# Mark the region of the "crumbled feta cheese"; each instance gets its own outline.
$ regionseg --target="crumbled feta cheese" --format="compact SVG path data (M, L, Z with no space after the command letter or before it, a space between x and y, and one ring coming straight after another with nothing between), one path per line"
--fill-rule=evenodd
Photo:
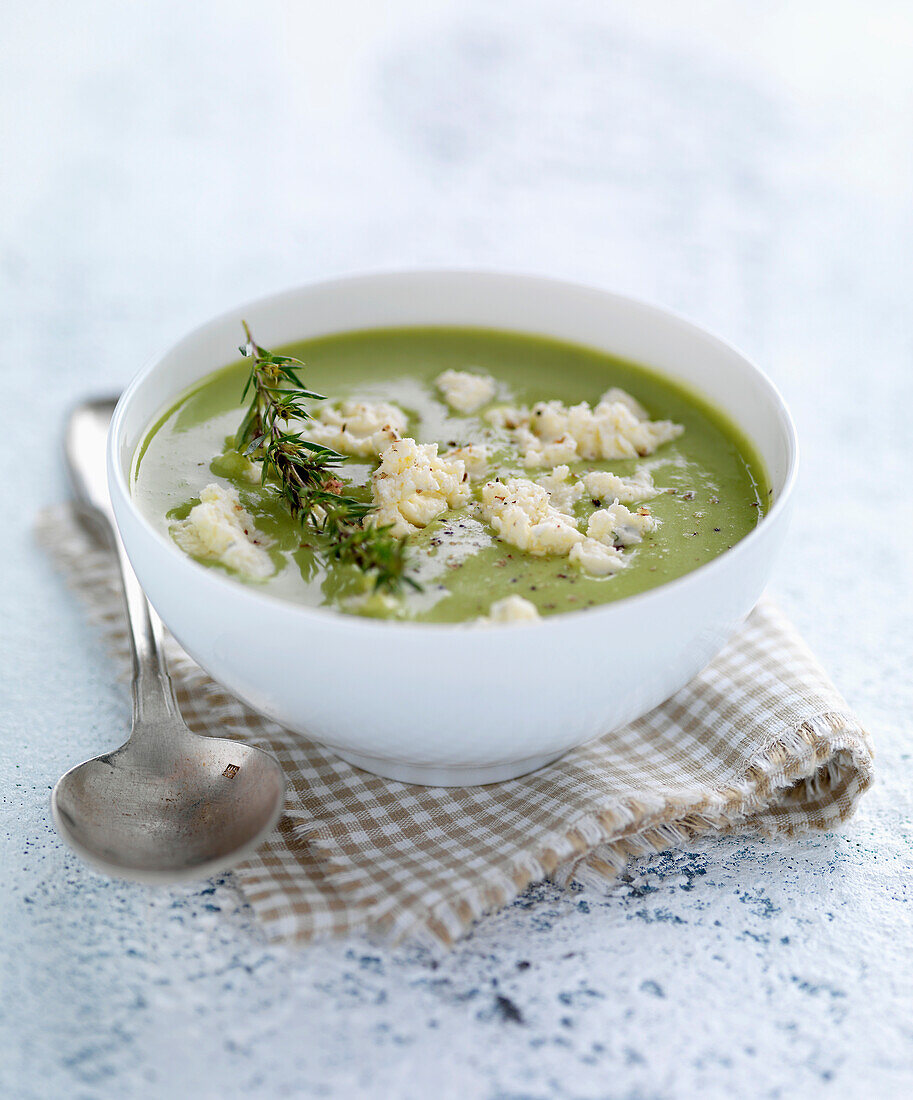
M394 535L402 537L419 528L424 527L445 510L468 504L471 493L468 473L463 462L438 456L438 443L419 445L414 439L406 438L393 443L382 453L380 465L372 477L373 521L379 525L392 525Z
M494 398L496 390L495 381L489 376L470 373L451 369L443 372L436 380L436 384L448 404L457 411L467 415L475 412Z
M616 501L607 508L596 511L590 517L587 529L587 535L609 545L619 544L623 546L633 545L642 541L643 535L654 532L660 524L645 506L632 513L625 505Z
M495 624L539 621L541 617L535 605L530 601L515 594L493 602L486 617L479 618L478 622Z
M617 500L623 503L629 503L649 499L657 495L659 491L654 486L648 471L638 470L633 478L624 478L609 472L592 471L583 478L586 491L592 500L601 502Z
M483 476L492 454L492 450L489 446L479 443L472 443L446 451L441 457L448 461L462 460L472 480L476 480Z
M633 513L616 500L609 508L599 510L593 513L588 522L586 538L570 550L569 560L577 564L586 572L596 576L611 575L626 567L627 562L620 548L640 542L644 534L654 532L659 525L659 521L644 507Z
M306 438L349 455L365 457L380 455L392 443L400 439L408 427L408 419L405 413L396 406L386 402L368 403L345 399L338 406L322 405L313 420L306 422L302 430Z
M175 542L189 555L207 560L216 561L250 579L263 580L274 572L273 561L265 548L271 541L256 529L252 518L241 505L237 490L232 487L223 487L213 483L206 486L200 493L200 503L192 508L186 519L173 523L170 529Z
M600 398L599 405L618 403L624 404L638 420L649 420L649 413L639 401L626 391L618 387L611 387Z
M523 455L524 466L531 467L554 465L579 459L621 459L651 454L662 444L678 437L683 432L683 427L670 421L653 421L638 418L626 402L602 400L594 409L586 401L570 407L559 401L539 402L530 409L502 408L494 410L486 417L490 423L509 430Z
M586 537L582 542L572 547L568 557L570 561L578 565L586 572L595 576L604 576L611 575L625 568L626 562L621 551L613 545L609 545L594 538Z
M584 482L571 476L568 465L558 465L550 473L539 478L537 483L547 489L552 504L561 511L572 515L573 507L582 496L585 490Z
M569 548L583 539L572 518L552 505L547 489L524 478L510 478L506 482L490 481L483 486L481 507L483 515L501 539L535 556L568 554Z
M518 428L514 434L516 443L523 454L524 465L529 468L563 464L576 461L580 458L577 441L569 435L565 434L554 440L543 440L525 428Z
M486 411L484 418L486 422L496 427L512 430L519 428L524 421L528 420L529 414L528 409L505 406L498 406Z

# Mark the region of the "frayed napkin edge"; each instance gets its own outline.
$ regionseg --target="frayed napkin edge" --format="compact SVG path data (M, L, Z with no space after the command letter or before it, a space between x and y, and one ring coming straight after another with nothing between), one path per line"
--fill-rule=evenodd
M311 820L294 827L294 834L314 848L335 888L367 906L366 925L382 940L398 943L409 941L435 951L452 947L478 920L514 901L530 885L550 878L564 888L576 882L587 887L612 880L634 860L693 842L698 837L746 828L762 837L790 837L802 832L786 820L777 827L764 819L775 807L777 798L803 782L821 794L845 775L854 780L852 793L841 804L831 802L831 815L811 828L827 832L853 817L860 797L875 780L869 734L854 716L831 711L814 717L775 738L742 769L732 783L715 789L658 793L646 797L614 800L587 812L565 830L548 833L531 852L512 858L507 865L481 872L477 886L424 906L413 897L407 906L389 899L373 900L377 885L343 851L340 844Z

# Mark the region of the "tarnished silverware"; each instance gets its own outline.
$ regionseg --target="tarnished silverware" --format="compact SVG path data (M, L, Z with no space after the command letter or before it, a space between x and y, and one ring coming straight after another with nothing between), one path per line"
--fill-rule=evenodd
M105 461L105 440L116 399L97 399L80 404L70 415L65 436L65 455L74 493L92 524L112 542L120 565L133 657L133 729L125 745L72 768L56 783L51 800L54 821L62 837L77 853L105 873L141 881L162 882L209 876L247 857L275 827L281 812L286 787L279 763L266 751L231 740L197 735L188 728L181 717L162 649L162 624L148 602L133 571L116 528L108 494Z

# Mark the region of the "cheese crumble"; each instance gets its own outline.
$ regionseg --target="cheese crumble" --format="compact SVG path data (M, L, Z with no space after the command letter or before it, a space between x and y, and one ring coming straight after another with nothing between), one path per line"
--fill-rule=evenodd
M644 534L655 532L660 522L644 507L633 513L616 501L608 508L596 511L589 518L585 539L573 547L569 554L569 560L591 575L604 576L613 574L628 566L622 548L641 542Z
M477 443L471 443L446 451L442 457L448 461L462 460L472 480L477 480L483 476L490 462L493 449L485 444Z
M649 472L639 470L633 478L624 478L609 472L593 471L585 475L583 480L587 494L594 502L617 501L627 504L650 499L661 491L654 487Z
M585 572L594 576L606 576L615 574L626 567L626 562L621 551L613 545L609 545L594 538L587 537L570 549L569 560L580 567Z
M605 404L620 403L624 404L638 420L649 420L649 414L643 405L628 392L618 387L611 387L600 397L599 405Z
M265 548L271 541L256 529L252 518L242 506L236 489L212 483L206 486L200 493L200 503L193 507L185 519L171 524L171 534L178 546L191 556L219 563L249 579L261 581L274 573L273 561Z
M572 476L569 468L566 464L555 467L550 473L539 478L537 483L547 489L552 503L558 509L568 514L572 513L574 505L581 499L586 488L584 482Z
M466 414L471 414L492 401L497 390L494 379L486 375L480 375L451 369L443 372L436 380L436 384L448 405L457 411Z
M624 459L652 454L660 445L676 438L683 433L683 427L670 421L653 421L638 418L627 401L602 399L594 408L584 402L569 407L557 400L537 403L531 408L505 408L492 410L488 415L489 422L508 430L523 456L523 464L528 468L572 462L580 459L597 460Z
M541 617L535 605L530 601L516 595L512 595L494 602L491 606L487 617L482 617L477 621L482 624L497 624L539 621Z
M324 445L344 454L363 457L379 456L394 442L402 438L408 427L408 419L405 413L396 406L386 402L371 403L346 400L336 405L322 405L315 417L304 425L303 434L312 441Z
M481 509L484 516L501 539L535 556L567 554L572 546L584 538L577 528L574 519L553 505L548 490L542 486L523 478L509 478L506 482L490 481L482 487Z
M462 460L450 460L438 454L438 443L418 444L414 439L406 438L393 443L383 452L380 465L373 475L372 484L373 510L371 520L378 525L392 525L392 534L401 537L426 526L436 517L451 508L457 508L468 504L471 496L469 475Z
M644 535L654 533L660 523L644 506L633 513L624 505L616 501L610 507L596 511L590 516L587 529L587 535L609 544L628 546L641 542Z

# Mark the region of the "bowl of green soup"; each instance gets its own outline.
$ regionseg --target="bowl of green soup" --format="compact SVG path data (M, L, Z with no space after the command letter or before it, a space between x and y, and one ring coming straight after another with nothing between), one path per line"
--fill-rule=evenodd
M109 436L109 482L116 519L133 566L156 610L182 646L212 677L254 709L368 771L407 782L441 785L479 784L517 777L641 716L683 686L719 651L762 593L788 525L797 459L795 431L781 397L763 373L727 343L664 310L594 288L537 277L466 271L420 271L345 278L288 291L231 311L191 333L132 381L116 409Z

